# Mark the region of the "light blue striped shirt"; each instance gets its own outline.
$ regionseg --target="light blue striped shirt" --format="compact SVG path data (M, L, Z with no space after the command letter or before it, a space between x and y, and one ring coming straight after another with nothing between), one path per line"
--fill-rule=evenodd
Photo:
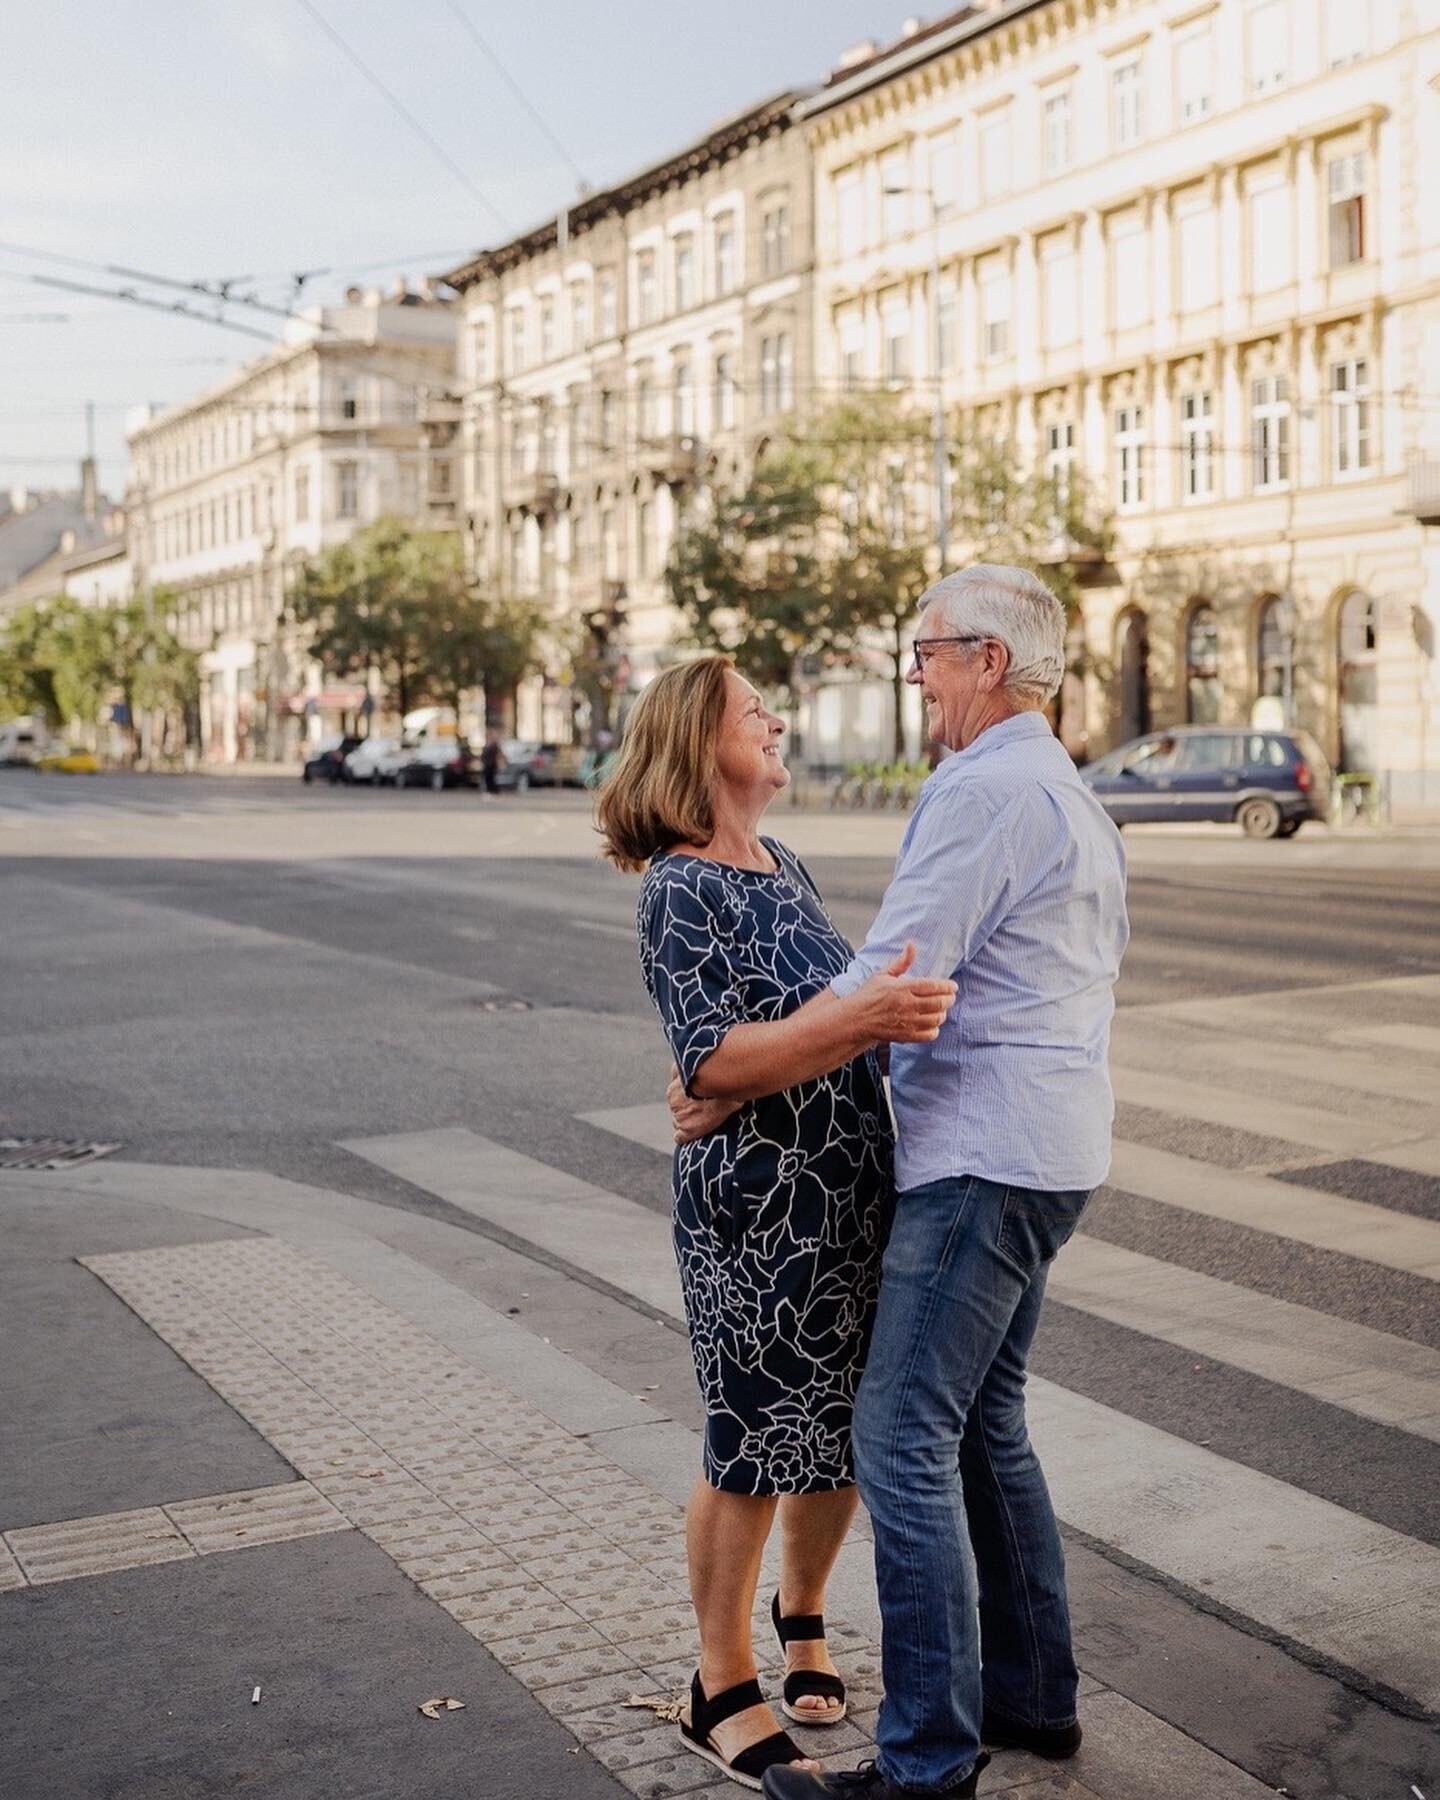
M1081 780L1041 713L1024 711L990 728L935 770L922 789L878 915L861 951L832 987L844 996L892 962L910 939L918 946L913 973L954 978L959 995L935 1043L892 1046L891 1087L898 1129L897 1184L903 1190L951 1176L971 1175L1037 1190L1093 1189L1108 1173L1114 1105L1107 1064L1114 987L1128 938L1124 854L1118 832Z

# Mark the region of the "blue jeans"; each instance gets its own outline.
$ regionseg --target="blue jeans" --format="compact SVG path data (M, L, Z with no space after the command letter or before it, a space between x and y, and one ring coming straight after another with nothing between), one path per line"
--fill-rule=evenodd
M964 1781L977 1761L983 1707L1025 1724L1061 1726L1074 1721L1078 1676L1073 1657L1062 1548L1044 1477L1028 1438L1023 1397L1026 1358L1037 1326L1049 1262L1072 1232L1089 1197L1088 1191L1043 1192L962 1176L901 1192L884 1262L877 1321L853 1419L858 1487L872 1519L883 1638L884 1699L878 1733L879 1767L891 1782L922 1792L941 1792Z

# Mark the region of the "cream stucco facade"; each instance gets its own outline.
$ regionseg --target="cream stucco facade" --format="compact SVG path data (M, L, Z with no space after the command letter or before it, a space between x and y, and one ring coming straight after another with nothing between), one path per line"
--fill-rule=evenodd
M131 563L137 587L174 587L187 601L178 618L182 639L200 650L203 751L212 762L289 757L322 733L352 720L366 697L353 683L328 684L282 616L287 580L302 561L384 514L418 518L432 481L421 415L427 394L450 388L454 370L453 308L432 298L353 292L344 305L314 309L292 323L275 349L197 399L167 410L140 409L130 422L131 481L127 499Z
M518 699L520 734L549 738L597 729L673 653L674 621L662 575L685 497L702 474L724 477L742 469L764 435L798 404L810 367L810 181L806 142L790 121L795 95L786 93L721 124L696 143L612 189L587 197L560 220L475 258L445 278L462 291L460 478L469 543L477 572L489 585L540 598L556 619L552 680L528 683ZM564 671L587 662L598 675L588 697L563 682Z
M1083 729L1092 753L1147 727L1190 719L1244 722L1262 695L1316 735L1334 760L1383 774L1396 801L1440 800L1440 687L1434 653L1440 609L1434 487L1440 448L1440 209L1423 200L1423 175L1440 157L1440 21L1413 0L1036 0L961 13L837 73L800 109L813 149L816 204L815 359L819 387L882 383L929 395L939 379L948 408L1052 471L1077 463L1102 483L1115 517L1113 566L1086 597Z

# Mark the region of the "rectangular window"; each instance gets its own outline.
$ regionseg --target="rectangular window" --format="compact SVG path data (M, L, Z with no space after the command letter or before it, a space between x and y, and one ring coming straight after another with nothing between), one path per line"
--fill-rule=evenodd
M353 379L347 378L341 382L339 408L341 420L353 421L357 418L359 410L356 384Z
M558 425L554 409L547 404L541 409L539 439L539 469L552 479L558 478Z
M1046 346L1053 348L1074 343L1079 336L1078 299L1078 261L1075 251L1068 246L1054 248L1042 261L1042 301L1044 312L1043 330Z
M581 471L589 465L590 457L589 401L583 393L576 393L571 396L568 419L568 455L570 470Z
M1111 145L1118 149L1131 147L1140 143L1143 132L1143 101L1141 60L1135 57L1114 67L1111 72Z
M1371 465L1370 393L1367 360L1352 359L1331 366L1333 469L1337 479L1367 472Z
M303 467L296 470L294 481L294 495L295 517L298 523L308 521L310 514L310 473L308 468Z
M734 359L732 352L724 352L716 356L714 367L714 385L713 402L714 428L721 430L733 429L736 422Z
M884 373L887 384L901 385L908 379L910 371L910 326L908 308L892 308L883 315L884 351Z
M715 290L718 297L732 292L737 283L736 253L736 237L733 215L726 214L715 220L714 238Z
M1072 161L1072 111L1071 96L1068 90L1048 97L1044 100L1043 117L1043 163L1046 175L1058 174L1069 168Z
M1252 479L1256 492L1284 487L1289 481L1289 435L1291 410L1288 378L1281 376L1270 376L1251 381Z
M615 391L607 389L602 391L600 403L600 442L602 450L608 452L618 448L619 436L618 398Z
M987 363L1002 360L1010 354L1012 303L1011 279L1008 271L1002 268L989 271L981 277L980 286L981 360Z
M355 519L358 515L358 464L353 461L343 461L336 464L337 487L337 516L342 519Z
M589 311L587 290L583 283L575 282L570 289L570 346L572 350L580 350L586 346L589 336Z
M762 216L762 271L767 276L775 276L784 272L789 266L790 221L788 201L774 201L767 206Z
M652 378L647 374L637 378L635 389L635 411L637 435L642 439L654 438L656 425L655 416L655 393Z
M637 321L641 325L653 321L657 315L656 262L654 250L643 250L636 253L635 270L635 285Z
M655 573L657 560L655 503L649 499L638 502L637 509L638 574L642 577L648 577Z
M693 238L688 234L676 238L674 245L674 289L676 310L682 312L690 309L696 302L694 274L694 251Z
M1134 510L1144 505L1146 494L1146 453L1145 408L1139 404L1118 408L1114 416L1117 506L1122 510Z
M1262 0L1253 5L1247 19L1247 88L1252 97L1269 93L1285 85L1289 72L1288 20L1286 0Z
M1143 324L1150 318L1148 237L1141 219L1131 218L1116 224L1112 241L1112 272L1113 316L1116 329L1129 329Z
M1367 16L1368 0L1325 0L1325 54L1329 67L1335 68L1364 57L1368 50L1368 25Z
M523 311L516 307L508 316L509 333L508 340L508 362L510 372L519 372L525 365L525 320Z
M1192 312L1213 306L1219 298L1219 248L1217 214L1214 207L1207 203L1177 214L1176 222L1179 308L1183 312Z
M555 352L555 307L552 300L547 299L541 303L539 315L540 357L543 362L553 359Z
M837 253L842 258L858 254L863 246L863 192L861 171L852 168L838 176L835 183Z
M1249 194L1251 285L1256 293L1268 292L1283 285L1291 279L1290 192L1283 180L1277 180L1268 185L1253 189Z
M980 130L982 196L988 200L1010 192L1013 184L1012 161L1011 120L1008 108L984 121Z
M1337 156L1327 167L1330 268L1337 269L1363 261L1366 254L1365 210L1366 158L1362 152Z
M953 127L930 138L929 157L930 191L937 214L944 214L959 202L959 129Z
M881 194L881 237L887 241L904 235L910 227L911 201L908 156L903 152L894 152L884 157L880 164Z
M600 277L598 287L598 327L600 338L605 339L615 337L618 328L617 307L617 284L613 275L605 274Z
M1069 495L1076 463L1075 426L1071 420L1052 421L1047 427L1045 435L1044 470L1046 477L1062 500Z
M695 432L694 389L689 361L680 361L674 366L672 398L672 429L677 436L692 437Z
M1178 35L1175 41L1175 83L1177 116L1181 124L1193 123L1209 115L1213 106L1214 65L1212 26L1208 20Z
M1185 394L1181 401L1181 447L1182 497L1186 502L1210 498L1214 491L1215 445L1214 398L1210 391Z
M794 403L792 342L788 332L763 337L761 344L761 410L766 415L789 410Z

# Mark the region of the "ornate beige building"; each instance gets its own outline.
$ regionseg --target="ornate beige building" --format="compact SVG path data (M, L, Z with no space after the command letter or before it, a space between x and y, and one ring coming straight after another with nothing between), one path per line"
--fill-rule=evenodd
M1440 797L1440 689L1433 650L1440 616L1440 208L1423 200L1424 176L1440 159L1440 29L1419 0L1016 0L951 14L882 51L864 45L798 110L813 149L816 217L815 368L819 388L882 382L933 394L1053 473L1078 464L1102 479L1116 518L1117 555L1084 609L1088 673L1078 702L1092 751L1158 723L1246 719L1261 698L1312 730L1337 762L1384 773L1396 800Z
M171 586L189 603L180 616L181 636L202 652L202 727L208 760L289 758L324 731L352 724L367 697L355 683L328 683L282 616L287 579L301 562L384 514L437 516L429 503L450 453L420 421L454 381L454 308L427 294L391 294L351 290L344 305L313 309L294 321L277 347L199 398L165 410L139 408L130 423L131 480L127 498L131 563L136 587Z
M464 517L477 573L514 593L538 595L556 616L555 672L588 665L600 673L588 699L557 681L530 683L520 696L518 730L549 738L595 727L670 656L674 622L661 577L685 497L702 473L730 474L744 467L760 438L799 403L810 359L810 177L805 138L791 123L796 94L785 93L724 122L686 149L579 203L563 218L476 257L444 278L462 292L460 474Z

